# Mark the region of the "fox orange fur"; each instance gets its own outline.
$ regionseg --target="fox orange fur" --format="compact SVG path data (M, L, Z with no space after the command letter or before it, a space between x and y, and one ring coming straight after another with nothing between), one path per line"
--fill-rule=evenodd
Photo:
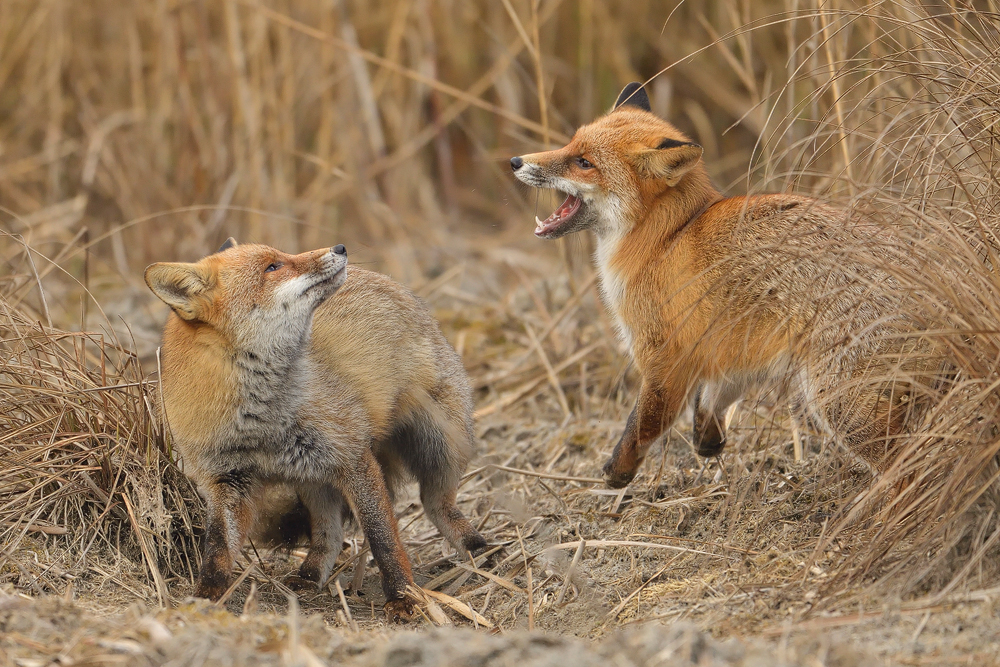
M640 83L627 85L611 112L578 130L568 145L559 149L510 159L516 177L530 186L560 190L567 198L547 220L537 220L536 235L547 240L587 229L596 236L595 260L602 296L642 377L637 403L603 473L608 484L617 488L631 483L651 444L672 425L688 403L694 407L694 443L699 455L720 454L725 444L725 413L749 388L774 379L795 385L811 416L874 467L881 467L911 412L908 393L895 382L839 392L829 390L834 379L848 386L876 366L889 371L892 363L885 349L895 302L888 277L876 267L889 260L882 229L812 198L782 194L724 198L711 182L702 159L703 149L673 126L654 115Z
M150 289L173 309L163 333L161 382L164 411L186 472L196 482L208 505L205 550L196 596L218 599L230 585L233 563L256 520L276 508L264 506L270 490L291 487L309 514L311 545L298 577L323 586L342 547L342 519L353 508L382 574L387 616L398 620L413 612L404 592L413 583L409 562L401 543L392 506L392 488L406 474L416 477L427 516L460 552L483 550L487 543L455 505L457 486L472 453L472 395L466 372L424 305L408 290L377 273L348 267L344 246L292 255L261 245L237 245L231 240L218 252L196 263L157 263L144 273Z

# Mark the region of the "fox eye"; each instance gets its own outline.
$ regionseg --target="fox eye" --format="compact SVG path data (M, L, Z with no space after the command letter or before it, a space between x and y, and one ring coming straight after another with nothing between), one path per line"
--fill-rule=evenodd
M266 267L264 272L266 273L274 271L278 269L282 266L282 264L278 262L273 262Z
M582 169L591 169L595 166L591 162L586 159L581 157L575 159L578 166Z

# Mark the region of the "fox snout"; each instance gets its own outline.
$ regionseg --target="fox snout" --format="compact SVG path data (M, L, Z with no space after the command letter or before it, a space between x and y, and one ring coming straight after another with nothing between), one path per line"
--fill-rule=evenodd
M533 187L540 188L552 188L550 169L546 169L537 161L531 159L532 156L516 156L510 159L510 164L516 178L526 184Z
M311 273L314 279L303 291L303 295L319 292L321 293L316 295L325 298L331 295L342 286L346 279L346 267L348 262L346 249L344 245L338 244L325 252L317 251L316 263Z
M340 271L348 264L347 252L345 246L339 244L330 248L313 251L305 255L307 263L302 264L302 273L311 273L319 277L327 277Z
M327 253L323 255L323 259L328 262L332 268L333 272L341 271L347 264L347 251L345 245L339 244L329 249Z

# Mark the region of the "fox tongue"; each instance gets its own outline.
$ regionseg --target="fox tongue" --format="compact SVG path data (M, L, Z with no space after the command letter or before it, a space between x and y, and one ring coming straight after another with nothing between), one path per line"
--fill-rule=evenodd
M578 209L581 201L573 195L568 195L563 203L547 218L543 221L536 218L536 226L535 235L541 235L552 231L574 215Z

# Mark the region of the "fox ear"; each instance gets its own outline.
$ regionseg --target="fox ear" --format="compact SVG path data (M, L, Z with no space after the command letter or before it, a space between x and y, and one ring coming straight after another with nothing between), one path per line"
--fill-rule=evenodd
M236 241L233 237L229 237L215 253L220 253L238 245Z
M670 139L665 139L654 149L644 148L636 156L637 167L649 177L662 179L671 187L676 186L683 176L695 166L703 153L703 148L698 144Z
M622 106L634 106L651 113L651 107L649 99L641 83L637 82L632 82L627 84L620 94L614 106L614 110Z
M196 264L180 263L155 263L146 268L144 275L145 282L154 294L172 308L183 320L196 320L201 313L205 294L209 288L208 281Z

